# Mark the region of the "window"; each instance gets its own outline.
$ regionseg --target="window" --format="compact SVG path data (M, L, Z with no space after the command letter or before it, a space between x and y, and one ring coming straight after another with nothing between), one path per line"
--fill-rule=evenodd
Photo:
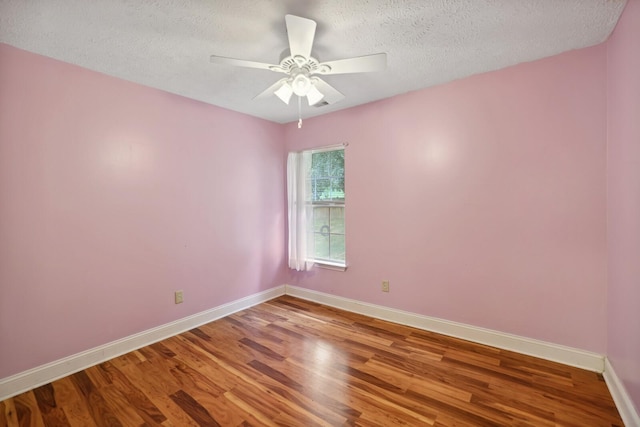
M289 153L287 163L288 235L289 267L299 271L307 270L316 264L342 269L346 268L345 245L345 186L344 145L329 147L323 149Z
M311 201L313 208L313 239L314 243L313 254L315 261L320 263L333 264L344 266L345 262L345 195L344 162L344 149L333 149L329 150L312 152L310 177Z

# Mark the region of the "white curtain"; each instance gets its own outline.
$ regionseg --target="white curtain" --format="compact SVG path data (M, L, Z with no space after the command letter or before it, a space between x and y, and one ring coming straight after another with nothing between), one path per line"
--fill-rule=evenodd
M287 165L288 224L289 238L288 246L289 258L289 267L298 271L308 270L313 266L314 248L313 215L310 174L312 152L302 152L288 154Z

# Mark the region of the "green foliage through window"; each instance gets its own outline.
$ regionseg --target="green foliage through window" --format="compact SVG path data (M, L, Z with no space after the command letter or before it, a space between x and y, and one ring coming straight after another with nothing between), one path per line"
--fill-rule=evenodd
M344 149L312 153L311 179L312 199L314 202L319 201L344 200Z

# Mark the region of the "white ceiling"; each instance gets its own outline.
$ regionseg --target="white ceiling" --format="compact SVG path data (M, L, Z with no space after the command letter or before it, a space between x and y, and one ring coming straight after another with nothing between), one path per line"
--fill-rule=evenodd
M624 0L237 0L0 0L0 42L117 77L280 123L297 120L297 103L293 99L288 107L275 97L262 100L251 99L283 76L266 70L238 68L209 63L210 54L278 64L281 52L288 47L284 16L288 13L316 20L318 25L312 55L322 61L386 52L388 56L388 69L377 73L326 76L325 80L347 96L338 104L322 107L309 107L303 104L302 117L310 117L508 66L603 42L612 31L625 4Z

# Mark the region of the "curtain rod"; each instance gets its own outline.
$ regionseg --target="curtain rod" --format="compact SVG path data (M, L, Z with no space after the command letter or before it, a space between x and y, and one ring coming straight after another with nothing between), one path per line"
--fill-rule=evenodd
M335 144L331 145L314 148L312 148L308 150L302 150L305 151L311 151L312 153L317 152L319 152L333 150L346 147L350 144L348 142L344 142L344 143Z

